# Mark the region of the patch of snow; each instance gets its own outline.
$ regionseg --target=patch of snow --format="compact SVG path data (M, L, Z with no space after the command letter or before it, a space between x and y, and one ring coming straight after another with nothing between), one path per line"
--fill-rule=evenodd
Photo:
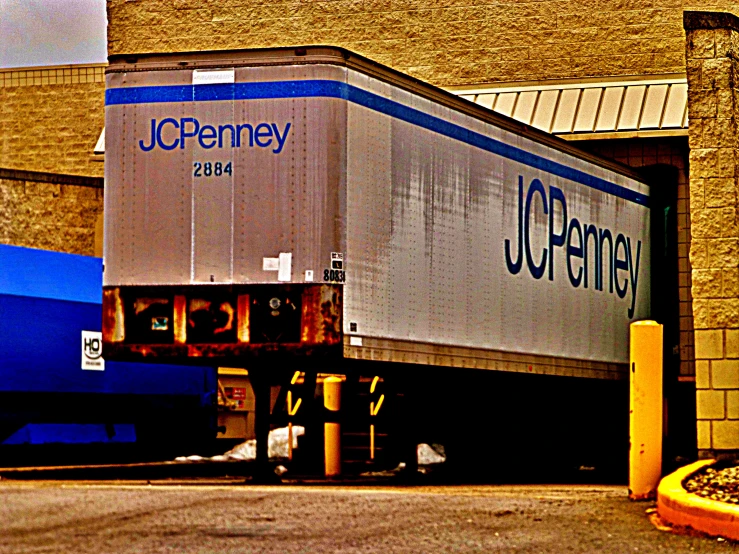
M443 463L446 461L445 451L443 445L437 444L431 445L424 443L417 445L417 459L419 465L429 465Z

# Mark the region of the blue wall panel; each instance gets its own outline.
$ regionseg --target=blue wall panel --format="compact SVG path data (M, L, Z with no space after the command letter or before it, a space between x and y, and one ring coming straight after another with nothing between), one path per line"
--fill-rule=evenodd
M95 304L0 295L0 391L142 394L199 395L215 389L215 377L212 368L117 362L106 362L104 371L81 370L81 330L99 331L101 327L101 305Z
M136 441L135 427L131 424L115 424L111 425L97 424L28 424L1 443L5 445L13 445L30 444L34 445L54 443L59 444L125 443L131 443Z
M102 260L98 258L4 245L0 245L0 294L43 298L102 304Z
M133 426L125 422L136 421L142 410L161 409L178 418L207 418L217 387L216 370L207 367L115 362L106 362L104 371L81 370L82 331L100 331L102 318L102 261L97 258L0 245L0 394L25 393L44 394L38 404L22 406L23 416L0 404L0 419L18 421L19 417L34 418L11 435L0 439L0 443L18 444L129 442L136 440ZM72 399L84 404L98 405L101 398L114 398L119 421L94 423L95 414L84 413L85 422L68 421L72 410L65 413L43 412L46 403L63 406ZM170 413L176 404L183 413ZM114 424L115 433L110 437L110 423ZM181 406L194 406L186 414ZM174 400L190 398L185 404ZM145 396L145 403L136 399Z

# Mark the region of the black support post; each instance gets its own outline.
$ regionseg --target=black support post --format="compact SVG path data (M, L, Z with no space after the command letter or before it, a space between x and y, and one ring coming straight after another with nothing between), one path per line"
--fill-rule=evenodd
M256 446L256 456L253 481L275 481L276 476L270 470L268 454L268 445L270 426L270 381L265 368L249 369L251 382L255 397L255 424Z
M322 406L315 400L315 393L317 381L317 371L312 368L305 370L304 386L306 391L304 396L305 408L305 435L303 443L305 448L303 455L304 464L302 470L308 474L321 475L323 470L323 431Z
M418 468L417 451L418 438L417 417L417 411L415 406L417 398L410 379L404 378L398 383L403 389L403 399L401 411L403 433L402 440L402 454L401 459L406 463L405 472L406 478L413 480L417 477Z

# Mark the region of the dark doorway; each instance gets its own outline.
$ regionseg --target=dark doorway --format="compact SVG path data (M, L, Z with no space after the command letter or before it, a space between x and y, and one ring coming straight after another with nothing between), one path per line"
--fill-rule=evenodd
M664 415L663 469L668 473L684 463L684 459L692 459L695 455L695 383L680 382L680 316L677 207L678 169L670 165L653 165L640 170L650 185L651 219L651 318L663 325L664 341L663 349Z

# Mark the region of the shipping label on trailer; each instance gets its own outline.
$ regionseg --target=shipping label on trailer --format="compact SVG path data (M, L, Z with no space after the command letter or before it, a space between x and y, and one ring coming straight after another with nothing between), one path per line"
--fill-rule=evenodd
M107 72L104 315L105 358L153 356L173 358L250 356L270 352L614 378L621 374L628 359L628 323L650 315L649 193L647 185L626 169L585 154L556 139L347 52L332 47L113 58Z

